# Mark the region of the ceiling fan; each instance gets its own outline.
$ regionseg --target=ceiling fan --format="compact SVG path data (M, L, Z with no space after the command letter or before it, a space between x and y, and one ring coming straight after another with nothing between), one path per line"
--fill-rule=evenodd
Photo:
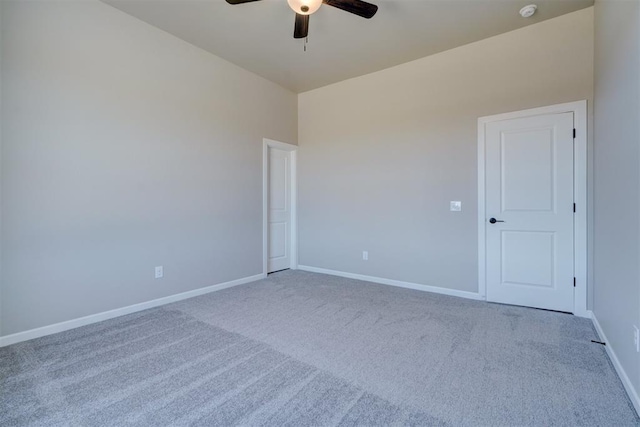
M326 4L362 17L368 19L372 18L378 10L378 6L361 0L287 0L289 5L296 13L294 32L294 38L307 38L309 27L309 16L318 10L322 4ZM234 5L253 2L258 0L225 0L230 4Z

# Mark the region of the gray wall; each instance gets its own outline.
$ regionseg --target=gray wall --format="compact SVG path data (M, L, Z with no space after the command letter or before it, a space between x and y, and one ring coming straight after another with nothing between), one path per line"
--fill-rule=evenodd
M3 302L2 293L2 242L1 244L2 236L2 224L3 226L2 215L3 210L2 185L1 181L2 173L2 137L3 133L2 112L3 99L2 92L2 65L3 59L2 50L2 36L3 32L2 19L3 13L2 2L0 2L0 337L2 334L2 300Z
M477 292L477 119L482 116L584 99L591 100L593 88L593 7L379 72L301 94L299 98L299 262L304 265L473 292ZM449 212L449 201L462 200L463 212ZM362 250L369 250L369 262L362 261Z
M256 274L262 273L262 137L297 143L297 95L98 1L2 2L2 176L2 301L1 334L5 335ZM155 265L164 265L165 279L153 279Z
M595 5L595 135L594 148L595 207L594 264L594 313L606 335L612 348L637 391L640 391L640 355L635 351L633 340L633 325L640 327L640 112L640 1L597 1Z

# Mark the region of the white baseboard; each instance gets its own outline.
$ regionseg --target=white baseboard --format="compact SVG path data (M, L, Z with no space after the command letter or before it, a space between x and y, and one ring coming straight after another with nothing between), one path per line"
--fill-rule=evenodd
M228 288L256 281L265 278L265 273L243 278L173 295L108 311L103 312L42 327L0 337L0 347L6 346L36 338L61 332L94 323L137 312L151 308L179 301Z
M476 300L485 300L477 293L457 290L433 286L419 284L390 279L376 277L321 268L302 265L298 265L299 270L325 274L365 281L381 284L405 288L453 296Z
M600 340L606 344L605 347L607 353L618 375L621 380L628 395L635 408L636 412L640 415L640 398L637 391L636 391L627 374L620 363L616 355L614 350L611 346L594 313L590 312L592 321L600 338Z

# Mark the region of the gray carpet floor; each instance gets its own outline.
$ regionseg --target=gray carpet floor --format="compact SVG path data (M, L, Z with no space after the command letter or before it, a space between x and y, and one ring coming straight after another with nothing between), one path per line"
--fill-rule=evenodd
M270 425L274 426L433 425L471 426L492 425L570 425L639 426L640 422L602 346L589 341L598 338L590 321L565 314L480 302L305 272L287 271L271 275L267 279L0 349L0 425L149 426L176 425Z

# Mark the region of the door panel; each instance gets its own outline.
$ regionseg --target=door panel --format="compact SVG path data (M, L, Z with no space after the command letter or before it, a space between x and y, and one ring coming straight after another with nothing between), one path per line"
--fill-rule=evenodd
M502 282L506 284L546 287L554 287L555 234L548 232L538 232L506 231L501 231L502 239L501 245L502 253Z
M287 240L288 242L287 223L271 223L269 230L270 235L269 244L269 255L270 259L274 260L282 258L287 256Z
M486 179L485 184L487 272L487 300L496 302L573 312L573 258L573 112L538 116L487 123L485 130ZM490 217L503 222L489 223Z
M501 212L512 211L550 211L554 209L554 180L553 167L555 153L553 149L553 135L549 129L535 131L513 132L502 135L501 145L502 155L501 163L502 169L501 179L502 195L501 200L503 204Z
M269 168L268 175L268 264L268 272L276 271L290 268L290 229L291 221L290 178L291 174L290 157L290 152L269 147L268 152L268 164Z

